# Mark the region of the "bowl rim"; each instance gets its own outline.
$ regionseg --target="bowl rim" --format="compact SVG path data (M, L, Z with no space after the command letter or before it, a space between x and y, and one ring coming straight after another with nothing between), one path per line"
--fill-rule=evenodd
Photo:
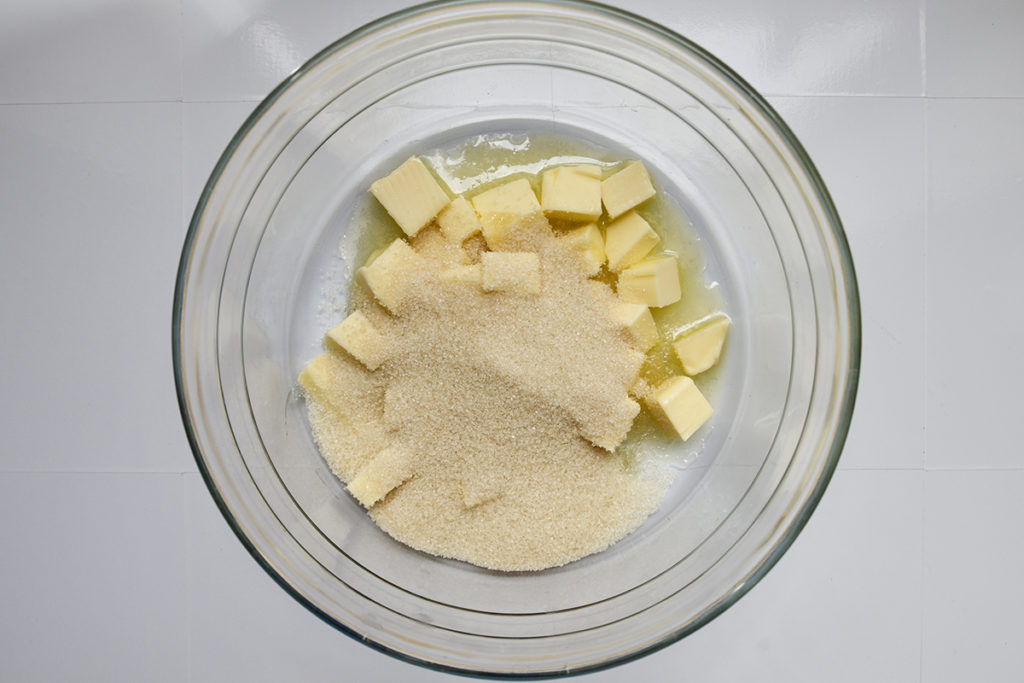
M432 0L392 12L360 26L321 49L273 88L243 121L216 162L200 194L188 226L176 274L172 311L172 357L176 396L183 425L197 468L221 515L253 559L288 594L324 622L357 641L394 658L440 672L480 678L546 679L590 673L625 664L677 642L714 620L753 588L773 567L795 541L819 503L835 471L851 425L859 381L862 345L862 328L859 289L849 244L834 202L811 158L790 128L763 96L715 55L683 35L639 14L590 0L544 0L542 4L597 14L633 25L702 60L741 93L771 123L804 172L832 231L838 262L837 274L845 284L845 309L849 331L849 355L843 388L837 394L840 404L832 442L818 478L807 499L781 537L752 572L738 586L690 622L655 643L598 663L560 672L490 672L465 669L411 656L369 639L331 617L287 581L259 551L233 515L207 465L190 415L189 401L181 359L184 299L196 235L214 188L245 137L282 94L320 64L363 37L407 19L437 10L463 7L537 4L528 0Z

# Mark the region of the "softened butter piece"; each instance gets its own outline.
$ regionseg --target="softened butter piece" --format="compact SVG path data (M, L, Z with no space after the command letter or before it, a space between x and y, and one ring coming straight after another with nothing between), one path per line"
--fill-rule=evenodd
M653 228L636 212L631 210L610 223L606 228L605 248L609 269L617 271L630 266L638 262L648 255L659 242L660 238Z
M394 313L414 290L410 278L411 273L420 267L422 259L404 239L397 238L386 249L366 265L359 269L358 274L380 304Z
M698 322L683 331L673 344L674 350L685 372L691 376L699 374L711 368L718 362L727 334L730 324L728 317L718 314Z
M618 281L618 294L623 301L643 304L653 308L665 306L677 302L681 297L678 263L673 256L663 256L643 260L621 272Z
M626 328L633 338L641 351L646 352L656 344L658 339L658 329L648 306L636 303L618 302L613 309L613 317Z
M602 201L609 217L613 219L644 202L655 195L655 190L646 169L641 161L632 161L621 170L601 182Z
M596 223L591 223L585 226L574 229L566 233L566 242L580 253L587 266L587 275L594 275L599 272L606 259L603 239L599 228Z
M376 370L384 361L386 357L386 339L372 324L361 311L355 311L327 333L326 337L343 349L370 370Z
M466 265L462 264L455 265L448 268L440 273L440 280L448 282L455 282L471 284L481 287L482 280L482 267L480 263Z
M455 244L460 244L467 238L481 230L481 224L473 207L461 194L437 215L437 223L443 235Z
M584 420L577 419L581 436L596 446L612 452L625 440L640 409L640 405L624 393L621 400L614 404L609 406L599 414L595 413L588 414Z
M362 364L348 356L334 350L322 352L310 361L299 373L298 383L308 398L331 406L335 409L334 418L343 423L347 422L349 400L351 393L350 385L354 382L361 384L369 379L370 372Z
M541 281L538 255L533 253L499 252L486 252L481 255L481 288L487 292L507 292L536 295L540 293Z
M324 392L329 388L331 374L330 370L332 361L329 355L325 353L317 356L308 363L302 370L299 375L298 380L299 385L309 394L320 392Z
M411 157L390 174L372 183L369 189L405 233L411 237L433 220L449 203L449 196L436 180L419 158Z
M553 168L542 173L541 196L541 204L545 214L552 218L570 221L595 221L602 213L600 169L597 165L577 165Z
M349 492L365 507L369 508L381 500L390 492L403 484L414 476L412 458L403 450L392 447L387 447L374 456L356 475L348 485Z
M529 182L524 177L485 191L473 197L471 201L482 225L482 233L489 248L498 249L505 242L513 238L518 228L525 223L534 221L538 218L543 219L541 206Z
M661 383L647 399L648 406L652 414L669 433L684 441L690 438L713 414L713 409L690 377L680 375L672 377Z

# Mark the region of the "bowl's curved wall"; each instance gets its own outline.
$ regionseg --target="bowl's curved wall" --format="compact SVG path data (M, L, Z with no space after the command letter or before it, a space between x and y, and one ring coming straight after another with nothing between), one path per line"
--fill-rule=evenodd
M197 207L182 255L174 307L174 360L180 407L197 461L220 507L240 538L275 579L322 618L385 651L435 667L486 674L533 675L577 672L621 661L673 641L707 622L748 590L788 547L813 509L835 467L852 411L859 360L859 310L852 264L837 215L816 171L789 130L759 96L715 59L676 34L631 16L591 4L452 3L424 6L371 24L326 49L275 90L242 126L215 169ZM411 153L477 132L539 129L590 138L644 158L659 184L686 210L707 250L713 278L723 282L734 324L718 413L697 467L675 485L663 509L634 534L605 552L545 573L501 574L425 556L394 542L375 527L321 461L294 391L295 376L320 345L315 308L322 299L323 275L345 237L349 209L371 179Z

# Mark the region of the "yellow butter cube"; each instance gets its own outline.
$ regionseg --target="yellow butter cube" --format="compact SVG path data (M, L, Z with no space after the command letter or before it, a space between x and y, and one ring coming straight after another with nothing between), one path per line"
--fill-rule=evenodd
M364 506L369 508L382 499L389 493L413 477L415 473L412 460L409 454L397 448L388 447L378 453L356 475L348 485L349 492Z
M326 391L330 385L330 375L331 360L328 354L320 354L309 362L301 371L298 378L299 385L309 394Z
M683 440L689 439L713 414L712 408L691 378L686 376L675 376L663 381L647 399L648 406L652 414L669 433Z
M618 294L623 301L642 304L652 307L662 307L676 302L682 297L679 277L678 264L675 258L670 256L663 256L644 260L622 271L619 276L618 285Z
M547 170L542 174L541 197L542 208L549 217L569 221L593 221L600 217L602 211L601 194L601 169L595 165L577 165L560 167Z
M647 221L634 211L629 211L606 226L605 248L609 269L617 271L637 263L649 254L661 239Z
M649 199L656 193L647 170L640 161L632 161L621 170L601 182L602 201L609 217L613 219Z
M413 272L421 267L422 259L403 239L398 238L368 264L359 269L357 274L371 291L379 303L392 312L395 312L414 290L410 278Z
M481 255L482 290L489 292L508 292L524 294L540 294L541 282L538 255L533 253L493 252L486 252Z
M530 184L524 177L485 191L473 197L471 201L481 223L483 235L489 248L494 249L500 248L502 244L514 237L519 228L538 219L543 219L543 211Z
M423 163L417 157L412 157L387 176L378 180L371 184L370 190L407 235L413 236L434 219L449 203L448 195Z
M299 373L298 382L308 397L331 405L344 411L344 385L345 379L351 376L351 372L366 372L362 365L341 356L332 352L324 352L312 359Z
M596 446L612 452L625 440L640 409L640 405L635 401L624 394L621 400L600 413L589 413L583 420L577 416L581 436Z
M440 279L446 282L456 282L477 285L475 286L480 287L482 282L482 268L480 263L467 265L455 265L441 272Z
M463 196L457 196L437 217L437 223L443 235L454 243L459 244L472 235L481 230L481 225L476 213L471 204Z
M617 321L623 325L629 332L638 345L639 350L646 352L656 344L658 339L658 329L649 308L644 304L620 302L613 307L613 315Z
M718 362L727 334L730 324L728 317L721 315L715 315L698 322L683 331L672 346L685 372L691 376L699 374L711 368Z
M592 223L585 226L567 232L565 239L570 246L579 251L587 266L588 275L594 275L598 273L605 262L604 240L596 223Z
M355 311L326 334L327 339L338 345L370 370L376 370L384 361L386 357L386 341L384 337L372 324L361 311Z

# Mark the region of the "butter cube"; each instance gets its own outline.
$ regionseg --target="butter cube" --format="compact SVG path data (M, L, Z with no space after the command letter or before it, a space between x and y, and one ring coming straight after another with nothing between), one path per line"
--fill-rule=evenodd
M580 253L587 266L587 275L594 275L598 273L605 262L605 254L604 241L596 223L592 223L570 231L566 235L566 242Z
M540 293L541 283L538 255L533 253L486 252L481 255L482 290L488 292L507 292L536 295Z
M629 211L609 224L606 228L605 247L609 269L617 271L637 263L649 254L661 239L647 221L634 211Z
M467 265L455 265L441 272L440 279L446 282L456 282L470 284L480 287L482 283L482 267L480 263Z
M379 303L394 313L415 289L409 279L413 272L421 266L422 258L402 239L398 237L384 251L357 272Z
M331 357L327 354L320 354L309 362L302 370L299 375L298 380L299 385L309 394L313 394L317 392L325 392L330 385L331 369Z
M670 256L663 256L644 260L622 271L619 276L618 285L618 294L623 301L642 304L652 307L661 307L677 302L681 297L678 264L675 258Z
M721 315L716 315L699 322L684 331L673 345L676 354L685 372L691 376L699 374L711 368L718 362L730 324L728 317Z
M613 452L625 439L632 426L634 420L640 410L640 405L635 401L624 394L621 400L601 413L587 415L585 420L577 420L581 436L596 446Z
M356 475L348 485L349 492L365 507L369 508L382 499L390 492L412 478L415 474L412 459L405 451L391 447L387 447L372 458Z
M602 211L601 196L601 169L595 165L578 165L549 169L542 174L541 198L542 208L549 217L571 221L593 221L600 217Z
M649 308L645 305L636 303L618 302L613 309L613 317L627 329L636 342L641 351L646 352L658 342L658 329Z
M386 357L386 341L384 337L372 324L361 311L355 311L339 324L327 333L326 337L351 355L370 370L376 370L384 361Z
M443 235L455 244L459 244L472 235L481 230L481 225L476 213L471 204L463 196L457 196L437 217L437 223Z
M613 219L654 196L655 192L648 173L641 161L633 161L601 183L602 200L609 217Z
M411 237L433 220L449 203L449 197L424 164L417 157L411 157L390 174L371 184L370 191L378 200L406 234Z
M647 400L648 406L652 414L669 433L685 441L691 437L713 414L712 408L691 378L684 376L674 376L662 382Z
M522 226L543 217L542 209L530 184L524 177L485 191L473 197L471 201L480 221L484 238L491 249L497 249L505 242L509 241Z
M345 380L351 377L353 369L358 372L366 372L360 364L342 357L338 354L330 352L324 352L312 359L301 371L298 377L298 382L308 397L331 405L344 411L343 387Z

